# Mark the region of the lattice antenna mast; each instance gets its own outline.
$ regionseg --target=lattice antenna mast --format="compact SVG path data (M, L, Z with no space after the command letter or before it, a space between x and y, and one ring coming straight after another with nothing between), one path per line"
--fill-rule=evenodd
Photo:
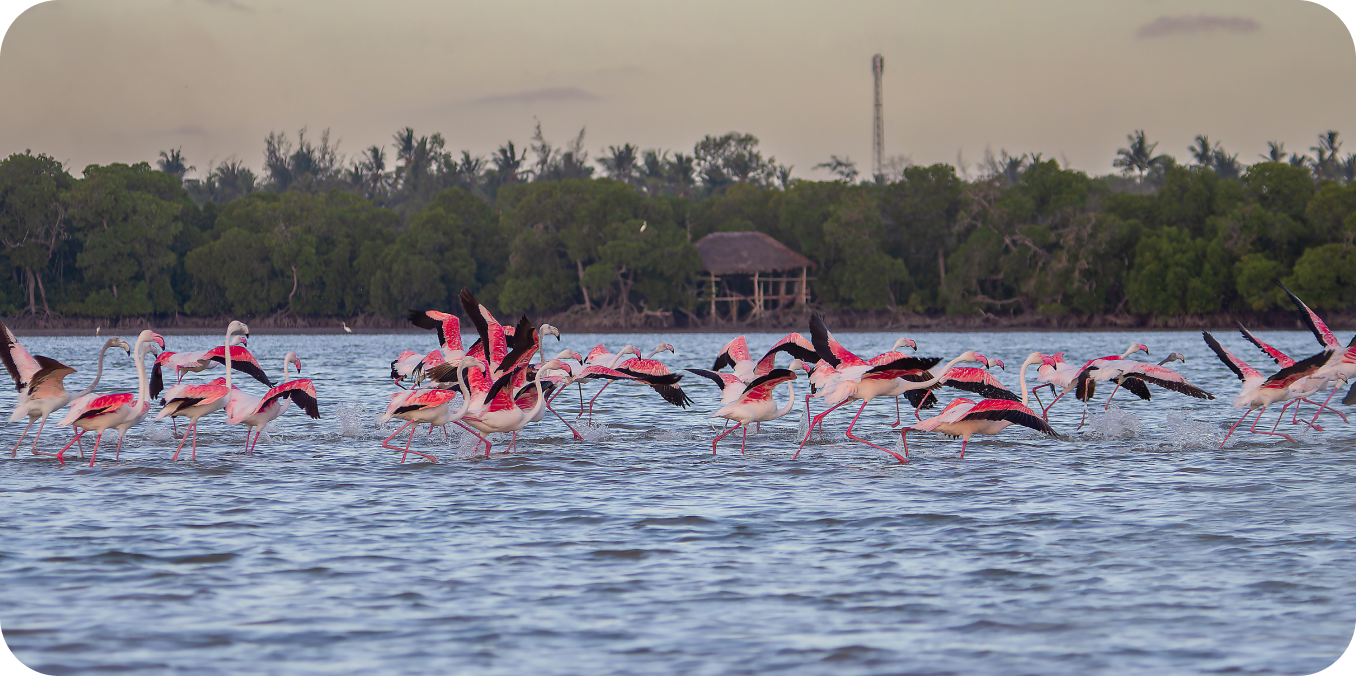
M883 163L884 159L883 144L884 130L882 108L882 90L883 56L876 53L872 58L872 71L874 79L874 116L873 131L872 164L873 177L878 182L883 181Z

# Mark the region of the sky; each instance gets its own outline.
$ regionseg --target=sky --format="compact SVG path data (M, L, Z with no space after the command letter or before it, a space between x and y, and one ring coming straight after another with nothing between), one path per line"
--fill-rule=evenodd
M265 138L271 131L328 130L350 159L372 144L391 146L394 131L409 125L420 135L442 132L449 150L488 154L508 139L525 146L539 121L547 139L561 145L586 128L585 147L595 159L610 145L630 144L688 152L703 135L737 131L756 135L763 150L804 178L831 178L813 165L846 154L868 170L871 154L872 54L884 55L885 152L919 164L977 162L986 152L1037 153L1093 174L1105 174L1131 131L1144 129L1159 151L1186 160L1194 136L1204 133L1250 163L1275 139L1292 151L1305 151L1330 128L1351 134L1347 150L1356 151L1356 49L1345 26L1329 9L1299 0L1128 0L1114 3L1079 0L895 0L682 2L508 0L500 2L301 0L58 0L33 7L18 17L0 44L0 156L29 149L55 156L75 174L91 163L153 161L163 149L178 148L199 171L232 158L260 168Z

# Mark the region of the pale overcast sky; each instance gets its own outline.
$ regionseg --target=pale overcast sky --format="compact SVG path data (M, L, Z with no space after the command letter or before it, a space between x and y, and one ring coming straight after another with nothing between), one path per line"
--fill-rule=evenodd
M1356 151L1356 51L1342 21L1323 7L1298 0L959 1L738 2L532 1L477 3L436 1L368 2L337 0L62 0L32 7L13 24L0 47L0 156L29 149L54 155L77 173L88 163L151 161L164 149L179 147L199 170L233 156L259 168L268 131L328 128L350 157L408 124L421 134L443 132L451 149L487 154L506 139L525 145L538 118L548 139L561 144L587 125L586 146L595 158L604 146L626 142L689 152L701 136L735 130L758 135L765 150L806 178L829 178L810 167L834 154L852 156L865 169L870 160L871 54L885 55L885 153L909 155L915 163L955 162L959 149L973 162L986 148L1041 152L1092 173L1105 173L1128 132L1142 127L1163 151L1185 160L1194 134L1205 133L1251 163L1272 139L1304 152L1326 128L1349 134L1347 150Z

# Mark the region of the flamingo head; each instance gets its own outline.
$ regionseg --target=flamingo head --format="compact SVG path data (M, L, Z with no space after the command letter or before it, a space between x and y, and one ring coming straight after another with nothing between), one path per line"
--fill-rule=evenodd
M1058 363L1056 356L1044 355L1040 355L1041 359L1041 366L1048 366L1052 368L1056 368Z
M676 350L671 344L665 343L661 343L653 350L652 350L646 358L651 359L657 354L663 351L667 351L676 355ZM636 352L637 356L639 356L639 352Z
M1178 352L1173 352L1168 355L1164 360L1159 363L1159 365L1163 365L1170 362L1175 361L1186 362L1185 356Z
M557 327L544 323L537 328L539 338L549 334L555 336L559 342L560 339L560 333Z
M800 359L793 359L789 365L788 364L788 369L793 372L800 370L805 369L805 363Z
M488 373L488 367L486 363L477 358L468 355L463 357L457 364L458 368L478 369L483 373Z
M1005 371L1006 369L1004 362L1000 359L995 358L992 363L997 366L1001 369Z
M636 356L638 359L642 356L639 350L635 346L631 345L627 345L621 349L618 354L619 356L623 356L627 354L631 354Z
M233 321L228 325L227 334L235 334L237 333L247 335L249 334L249 329L247 325L239 321Z
M234 335L230 343L233 346L237 346L247 347L248 339L248 335Z
M991 368L992 365L985 355L971 351L967 353L973 357L969 361L977 362L984 366L986 369Z
M120 347L124 349L129 356L131 353L131 347L126 341L120 338L115 337L107 340L105 345L105 349L115 347Z
M295 352L288 351L284 358L284 363L292 363L300 374L302 370L302 364L300 359Z
M1129 346L1125 355L1127 357L1137 352L1142 352L1147 355L1150 354L1149 350L1145 344L1141 343L1134 343Z
M915 341L906 337L901 337L896 341L892 347L892 351L900 349L902 347L907 347L915 351L918 349Z
M165 346L164 338L160 334L148 329L141 332L138 337L138 342L150 342L156 345L163 350Z
M559 360L572 359L582 365L584 361L584 357L579 353L572 350L567 349L559 352L554 358Z
M559 359L553 359L544 363L536 370L539 377L543 376L548 371L563 371L569 378L573 375L569 366Z

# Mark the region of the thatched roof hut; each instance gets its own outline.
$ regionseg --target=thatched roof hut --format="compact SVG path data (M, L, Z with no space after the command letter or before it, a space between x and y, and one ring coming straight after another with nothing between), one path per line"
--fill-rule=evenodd
M710 317L717 319L717 301L729 302L728 320L739 321L740 303L751 303L750 318L762 315L766 310L787 308L795 305L804 306L809 299L808 271L816 266L814 262L764 233L753 231L711 233L695 243L702 261L703 270L709 274Z
M695 243L703 264L703 269L713 275L769 273L790 271L815 267L814 262L764 233L753 231L738 232L718 232L709 234Z

